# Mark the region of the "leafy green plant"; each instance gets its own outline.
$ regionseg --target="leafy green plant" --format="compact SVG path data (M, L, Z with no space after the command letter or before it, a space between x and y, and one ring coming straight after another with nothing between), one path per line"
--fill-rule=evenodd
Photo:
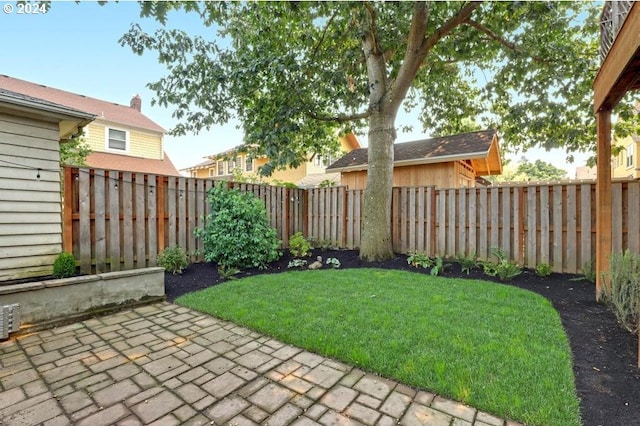
M617 253L612 255L610 259L609 286L603 286L605 292L605 296L619 322L631 332L636 333L638 329L638 320L640 313L639 299L640 295L640 255L632 253L628 249L623 253Z
M341 263L339 260L339 259L332 257L328 258L327 257L326 264L329 265L335 269L340 268L341 264Z
M203 253L206 261L218 263L219 267L239 269L254 267L265 268L267 264L278 259L281 255L279 249L281 242L277 237L276 230L270 226L265 206L253 193L228 188L224 182L217 182L209 192L208 200L210 204L212 213L204 218L204 227L195 229L195 235L203 241Z
M467 275L469 275L471 270L478 267L478 263L476 254L474 253L467 255L461 254L457 255L456 261L460 264L462 272L466 272Z
M430 274L432 276L437 276L441 274L444 270L446 266L442 257L440 256L436 256L435 260L433 260L433 266L431 267Z
M332 187L337 185L337 183L333 181L328 179L324 179L318 186L319 188L323 188Z
M584 278L591 282L595 282L596 280L596 276L597 274L595 265L595 261L589 260L583 265L582 272L583 272Z
M188 266L189 262L188 256L184 249L177 245L175 246L165 248L158 256L157 261L157 265L165 269L165 271L175 274L181 274L184 269Z
M435 265L434 261L427 255L422 253L414 252L407 257L407 263L414 267L431 268Z
M76 266L75 259L73 255L67 252L62 252L55 258L53 266L53 276L57 278L66 278L75 275Z
M289 250L292 255L296 257L303 257L310 256L313 248L309 240L308 240L303 236L302 232L296 232L289 240Z
M307 260L303 259L294 259L290 261L289 262L287 267L290 268L298 268L305 267L307 264Z
M522 273L522 269L517 264L510 261L507 257L503 250L498 247L492 247L491 250L492 254L497 258L497 262L493 262L487 261L483 263L483 269L485 274L491 276L497 276L502 281L509 281Z
M543 263L538 264L536 267L536 274L540 277L546 277L552 274L553 270L551 265L543 262Z
M321 240L314 237L309 237L310 242L314 247L319 248L325 250L331 248L332 244L330 240L326 239Z
M218 269L218 273L220 277L226 280L235 279L235 275L239 273L240 271L239 269L231 267L227 267L221 266Z

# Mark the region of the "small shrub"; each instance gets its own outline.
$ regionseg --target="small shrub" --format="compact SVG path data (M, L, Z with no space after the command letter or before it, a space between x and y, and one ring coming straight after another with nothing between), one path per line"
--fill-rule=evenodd
M422 253L414 252L407 259L407 263L414 267L431 268L435 265L434 261L427 255Z
M57 278L66 278L75 275L76 266L74 257L72 254L65 252L61 252L56 258L53 265L53 276Z
M502 281L507 281L512 279L521 274L522 270L516 263L510 262L503 250L498 247L492 247L490 252L499 260L496 262L484 262L483 265L484 273L490 276L497 276Z
M298 268L305 267L307 264L307 260L303 259L294 259L289 262L287 267L290 268Z
M165 271L170 272L173 274L181 274L188 265L189 261L187 254L181 247L176 245L176 246L165 248L158 256L157 261L157 265L165 269Z
M536 274L540 277L547 277L551 275L553 271L551 265L543 262L543 263L538 264L536 267Z
M331 266L331 267L335 269L340 268L341 264L341 263L338 258L331 257L326 260L326 264Z
M477 258L475 253L466 256L463 254L458 254L456 261L460 264L462 272L466 272L467 275L469 275L471 270L478 267L478 263Z
M209 192L208 198L212 213L204 218L204 227L195 229L195 235L203 240L203 251L205 260L209 262L216 262L222 269L266 268L267 264L276 260L281 256L279 249L281 242L278 240L276 230L270 226L265 206L253 193L245 192L228 188L224 182L217 182Z
M302 232L296 232L289 240L289 250L292 255L296 257L303 257L310 256L313 248L309 240L308 240L303 236Z
M220 266L218 269L218 273L220 277L226 280L235 279L235 275L239 273L241 271L238 269L230 267L226 267Z
M433 261L433 265L430 272L430 275L435 276L440 275L444 270L446 266L445 266L443 258L439 256L436 256L435 261Z
M632 253L628 250L623 253L618 253L611 256L609 276L610 280L609 286L604 286L606 299L611 306L619 322L631 332L636 333L638 329L638 317L640 313L639 305L640 287L640 255Z

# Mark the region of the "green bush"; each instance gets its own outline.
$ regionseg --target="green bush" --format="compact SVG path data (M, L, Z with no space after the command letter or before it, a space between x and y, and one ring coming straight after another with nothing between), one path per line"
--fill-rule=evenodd
M639 307L640 285L640 255L632 253L628 250L623 253L619 253L612 255L610 259L609 284L604 286L605 294L606 299L611 306L619 322L630 331L635 333L638 329L638 317L640 313Z
M478 263L476 254L474 253L467 255L461 253L457 257L456 261L460 264L462 272L466 272L467 275L469 275L471 270L478 267Z
M492 262L488 261L483 263L484 273L490 276L497 276L502 281L509 281L522 273L522 269L517 264L510 261L509 260L503 250L498 247L492 247L491 250L492 254L497 258L497 262Z
M276 230L270 226L264 204L252 193L231 189L223 182L217 182L209 192L208 200L210 204L212 213L204 218L204 227L195 229L195 235L203 241L203 253L206 261L215 262L223 269L239 269L255 267L265 268L267 264L276 260L281 256L279 249L281 242L277 237Z
M433 261L433 265L430 271L430 275L433 276L437 276L441 274L444 270L446 266L444 262L444 259L440 256L436 256L435 260Z
M165 248L158 256L157 261L157 265L164 268L168 272L175 274L181 274L184 269L188 266L189 260L185 251L180 247L176 245L176 246Z
M289 250L292 255L296 257L301 257L310 256L313 248L310 242L303 236L302 232L296 232L289 240Z
M57 278L66 278L75 275L76 268L75 259L73 255L66 252L61 252L56 258L53 265L53 276Z
M536 267L536 274L540 277L546 277L552 274L553 270L551 265L543 262L543 263L538 264Z
M414 252L407 257L407 263L415 267L430 268L434 266L434 261L427 255L422 253Z

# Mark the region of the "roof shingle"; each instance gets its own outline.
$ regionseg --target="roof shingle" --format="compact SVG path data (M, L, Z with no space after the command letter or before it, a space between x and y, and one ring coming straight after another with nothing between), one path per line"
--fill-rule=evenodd
M87 167L143 173L176 176L181 176L165 152L163 160L143 158L102 152L92 152L85 160Z
M165 129L160 126L144 115L132 107L109 102L30 82L18 79L4 75L0 75L0 88L21 94L45 100L50 102L96 115L96 119L100 119L114 123L160 133L165 133Z
M436 162L440 159L448 162L453 157L469 156L488 153L495 135L495 129L454 135L414 141L394 144L394 163L410 161L420 162L422 159L426 162ZM354 168L364 168L368 163L368 148L361 148L352 151L336 161L328 167L326 171Z

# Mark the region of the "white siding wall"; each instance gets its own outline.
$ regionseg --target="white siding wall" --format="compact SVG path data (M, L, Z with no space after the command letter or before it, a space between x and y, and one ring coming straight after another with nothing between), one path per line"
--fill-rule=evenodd
M51 274L53 262L62 249L61 195L59 165L59 133L58 124L0 113L0 281ZM39 180L37 167L41 169Z

